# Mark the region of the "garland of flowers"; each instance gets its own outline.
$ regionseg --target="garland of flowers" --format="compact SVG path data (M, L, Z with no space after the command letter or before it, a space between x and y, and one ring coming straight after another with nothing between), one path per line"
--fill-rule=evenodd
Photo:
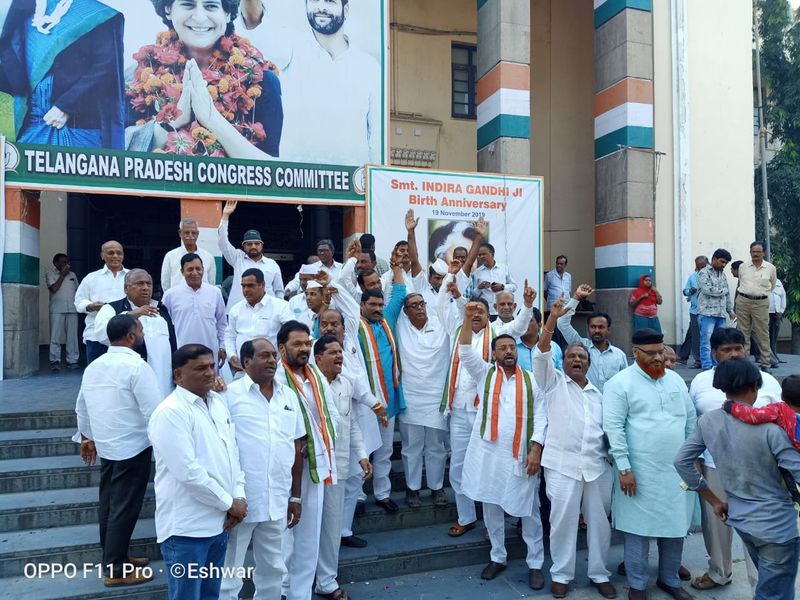
M215 107L247 140L256 145L266 139L268 134L261 124L248 116L262 92L261 84L266 69L278 74L278 68L268 60L245 38L234 34L220 38L213 51L209 66L201 71ZM183 88L182 79L189 56L174 30L158 34L156 43L143 47L132 56L138 62L132 81L125 86L133 111L143 116L135 124L142 125L154 118L158 123L169 123L181 115L177 105ZM168 134L166 146L159 151L184 155L204 155L223 157L225 152L214 133L203 127L195 120L188 125Z

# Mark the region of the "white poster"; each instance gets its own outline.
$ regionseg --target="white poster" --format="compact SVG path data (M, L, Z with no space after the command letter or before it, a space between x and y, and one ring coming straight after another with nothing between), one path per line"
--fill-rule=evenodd
M375 235L377 255L388 259L396 242L405 238L404 216L410 208L420 220L416 232L420 262L425 270L438 258L451 259L453 250L460 246L469 248L473 238L472 224L482 216L488 225L487 241L495 248L495 261L507 264L517 284L517 303L521 307L524 280L540 293L542 274L542 178L493 174L453 172L370 166L367 170L368 230Z

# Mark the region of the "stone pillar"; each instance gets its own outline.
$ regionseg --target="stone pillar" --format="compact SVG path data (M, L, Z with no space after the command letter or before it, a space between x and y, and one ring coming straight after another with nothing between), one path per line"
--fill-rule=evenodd
M477 87L476 91L478 167L479 171L526 175L530 175L530 50L531 46L530 25L530 2L517 0L478 0Z
M598 309L609 313L613 321L612 342L629 352L633 317L627 301L641 274L653 274L654 256L653 67L652 24L652 0L595 0L595 253L596 282Z
M38 342L39 330L39 250L40 204L37 194L14 189L6 189L5 229L6 245L3 257L3 270L2 277L4 348L3 373L5 378L18 378L30 375L39 370L39 347Z
M198 246L215 256L217 285L222 282L223 262L222 254L218 244L217 229L221 219L223 203L216 200L202 200L181 198L181 219L192 217L197 220L199 232Z

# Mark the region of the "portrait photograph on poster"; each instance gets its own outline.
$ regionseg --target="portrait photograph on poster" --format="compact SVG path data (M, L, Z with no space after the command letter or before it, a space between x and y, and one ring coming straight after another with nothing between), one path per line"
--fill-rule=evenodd
M386 0L106 0L7 0L0 4L0 131L12 146L12 164L6 164L9 181L41 187L83 187L188 193L203 187L203 192L360 201L352 175L365 164L383 164L386 154Z

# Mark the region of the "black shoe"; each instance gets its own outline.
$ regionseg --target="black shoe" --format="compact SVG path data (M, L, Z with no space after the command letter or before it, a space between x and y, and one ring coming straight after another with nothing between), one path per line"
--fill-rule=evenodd
M656 584L658 588L662 590L675 600L694 600L694 596L688 593L680 587L672 587L667 585L659 580L657 580Z
M389 513L394 513L400 511L398 506L390 497L385 499L381 500L376 499L375 503Z
M506 565L504 564L494 562L490 562L484 569L481 573L481 579L488 580L492 580L498 575L506 569Z
M60 363L57 361L52 361L54 362L50 362L50 369L52 372L56 372L60 371Z
M624 561L620 562L617 568L617 573L621 576L626 576L626 569Z
M341 537L341 546L349 547L354 548L363 548L368 546L368 542L361 538L354 535L352 535L345 537Z
M433 503L435 507L440 508L444 508L448 506L448 499L446 494L442 488L437 490L432 490L431 494Z
M544 586L544 577L543 573L541 569L529 569L529 587L534 590L541 590Z
M771 369L768 367L761 366L760 368L761 372L769 374L771 374Z
M421 501L420 496L418 490L406 490L406 501L409 507L413 509L421 508Z
M691 573L687 567L680 565L678 572L679 579L682 581L691 581L692 578Z
M81 368L81 365L78 363L68 363L67 365L67 369L72 370L77 370Z
M695 362L688 368L693 369L702 369L702 364L699 362Z
M366 502L363 500L358 500L356 504L355 510L354 514L357 516L363 515L365 512L366 506Z

